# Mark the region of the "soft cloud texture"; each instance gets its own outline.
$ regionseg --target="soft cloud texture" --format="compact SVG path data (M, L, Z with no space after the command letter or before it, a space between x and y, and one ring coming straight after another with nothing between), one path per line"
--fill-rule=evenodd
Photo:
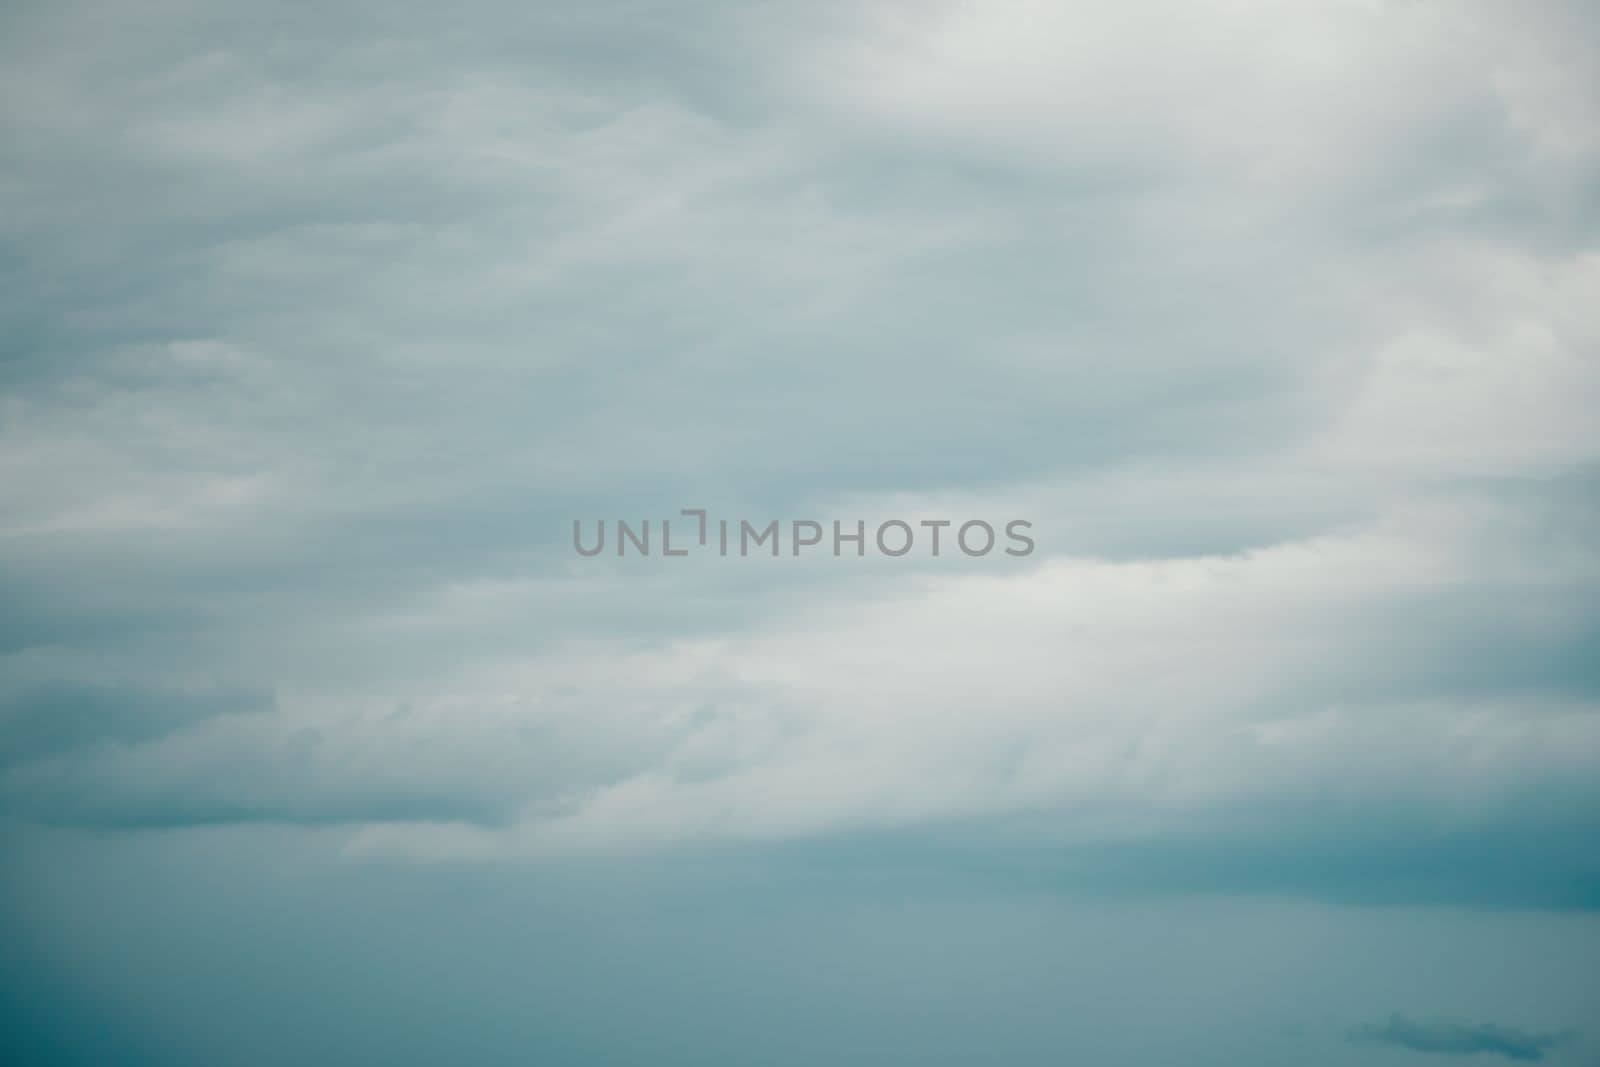
M253 892L220 872L264 849L353 900L383 895L376 869L496 897L482 872L615 864L748 863L756 881L880 857L926 881L1135 895L1281 894L1314 901L1288 925L1305 931L1348 903L1558 911L1581 949L1600 893L1600 420L1600 72L1591 4L1293 0L1105 5L1039 2L398 7L353 0L301 11L146 0L9 5L0 27L0 799L16 908L47 931L71 929L96 901L38 888L82 866L161 898L165 866ZM660 518L687 506L752 518L1029 517L1039 544L1031 558L579 560L567 542L572 519ZM1552 969L1538 987L1568 998L1483 1016L1573 1026L1582 983ZM994 897L953 912L1025 946ZM1283 1061L1283 1049L1195 1040L1220 1062ZM1354 1048L1335 1036L1317 1062L1403 1054L1401 1039ZM1391 997L1306 1026L1330 1034L1401 1003ZM383 923L443 921L420 904L377 901ZM1453 984L1425 1009L1444 1019L1481 1006ZM96 953L40 934L39 966ZM565 1030L540 1046L556 1059L596 1048ZM351 937L360 959L381 958L392 939ZM150 949L125 929L106 941L141 959ZM1014 1063L1061 1051L1054 1030Z
M1492 1054L1518 1061L1542 1061L1548 1051L1559 1046L1565 1039L1564 1035L1529 1033L1516 1028L1490 1024L1420 1023L1395 1014L1384 1023L1358 1029L1353 1035L1358 1040L1389 1044L1416 1052L1455 1055Z
M258 16L220 10L173 34L182 7L158 6L91 36L73 7L13 15L7 239L26 269L7 301L16 351L5 406L10 675L18 687L269 689L271 716L227 716L95 748L17 756L3 784L16 809L47 819L173 823L251 818L382 822L367 841L463 837L472 847L778 836L1059 810L1056 832L1098 840L1322 800L1358 819L1395 805L1446 828L1519 810L1587 811L1600 746L1583 646L1593 639L1596 262L1588 241L1597 144L1576 118L1594 98L1581 9L1335 3L1151 7L1134 15L1020 3L941 10L825 8L791 23L703 8L631 79L593 55L611 23L532 12L425 47L422 31L285 23L271 49L255 46ZM1027 514L1039 525L1041 556L1009 565L833 564L633 566L575 561L563 546L568 518L699 505L759 514ZM507 34L563 61L522 63L493 39Z

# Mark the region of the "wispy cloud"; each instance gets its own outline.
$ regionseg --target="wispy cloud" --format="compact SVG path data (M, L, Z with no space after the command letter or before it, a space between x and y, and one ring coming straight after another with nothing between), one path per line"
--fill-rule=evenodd
M1570 834L1596 811L1600 681L1592 665L1600 520L1594 179L1600 146L1580 117L1600 109L1584 5L1351 3L1157 5L1141 16L1030 2L909 7L887 0L755 18L714 3L662 14L481 4L447 36L418 11L376 35L353 7L277 24L244 5L155 4L137 17L87 4L20 6L5 15L3 242L20 269L0 299L8 348L0 413L0 634L6 690L58 711L27 712L0 784L6 810L46 821L156 825L250 821L350 826L354 843L412 854L515 852L927 832L983 820L1070 846L1124 844L1247 855L1358 825L1410 826L1493 850ZM1027 514L1040 534L1037 555L1008 569L879 560L852 566L647 567L573 559L564 540L572 518L656 515L692 505L778 516ZM1545 850L1531 899L1590 899L1591 869L1569 849ZM274 693L265 714L210 713L182 693ZM1368 878L1388 844L1322 850Z
M1575 1027L1590 1007L1600 869L1600 173L1600 17L1592 0L1153 0L1121 5L1015 0L844 0L252 4L233 0L8 0L0 5L0 940L0 998L90 1063L127 1060L122 1021L171 1063L436 1062L469 1047L483 1064L915 1062L1350 1065L1426 1052L1555 1060L1589 1053L1554 1033L1447 1023L1275 1030L1311 1005L1340 1021L1373 1018L1423 984L1443 1018L1536 1018ZM1028 559L578 559L570 523L666 516L684 507L767 519L1027 517L1039 547ZM0 1025L0 1061L52 1062Z
M1468 1024L1449 1022L1417 1022L1397 1013L1383 1023L1364 1026L1352 1031L1353 1040L1391 1045L1412 1051L1445 1055L1468 1056L1481 1053L1501 1056L1516 1061L1542 1061L1546 1053L1568 1041L1567 1034L1531 1032L1514 1027L1486 1023Z

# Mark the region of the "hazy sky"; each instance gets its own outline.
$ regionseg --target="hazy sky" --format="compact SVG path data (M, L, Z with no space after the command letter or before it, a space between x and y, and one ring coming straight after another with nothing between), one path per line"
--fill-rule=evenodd
M0 959L0 1011L20 1062L207 1064L1372 1064L1600 1060L1600 510L1600 9L1582 0L1144 0L1140 2L251 4L8 2L0 18ZM571 522L672 517L683 507L738 519L1030 519L1038 550L1028 557L579 558Z

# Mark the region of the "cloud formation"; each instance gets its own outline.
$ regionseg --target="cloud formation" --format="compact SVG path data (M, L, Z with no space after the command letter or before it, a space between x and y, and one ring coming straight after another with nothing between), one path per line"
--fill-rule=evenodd
M1396 1013L1383 1023L1362 1027L1351 1033L1354 1040L1391 1045L1415 1052L1463 1056L1486 1053L1517 1061L1543 1061L1547 1052L1558 1047L1567 1040L1566 1035L1528 1032L1518 1028L1491 1024L1421 1023Z
M1585 4L1237 3L1153 5L1138 15L1051 4L809 5L769 19L711 3L666 16L471 5L448 34L417 12L374 29L357 3L305 18L169 1L134 10L24 4L5 15L3 243L19 270L0 304L8 347L0 412L0 646L12 732L0 802L19 818L92 826L339 825L356 851L471 857L949 832L976 825L1071 850L1142 845L1173 855L1291 856L1300 841L1370 878L1401 839L1433 844L1462 900L1514 851L1530 868L1513 899L1590 906L1600 893L1594 866L1567 843L1595 832L1600 684L1592 662L1600 541L1596 260L1594 18ZM573 517L637 518L685 506L766 517L1027 515L1040 550L1014 566L921 561L642 564L574 558L565 541ZM256 715L195 694L271 694Z
M1585 1065L1600 923L1600 126L1600 18L1589 0L1145 0L1133 6L1038 0L869 0L267 5L210 0L11 0L0 6L0 943L0 1060L43 1064L550 1063L1133 1065L1363 1067L1433 1054ZM1031 557L579 558L571 521L656 518L688 507L751 519L1031 519Z

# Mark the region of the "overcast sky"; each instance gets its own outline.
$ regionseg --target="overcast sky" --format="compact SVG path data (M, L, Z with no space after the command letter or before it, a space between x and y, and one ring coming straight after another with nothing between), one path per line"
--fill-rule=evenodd
M253 4L9 2L0 29L0 926L0 1007L23 1062L684 1064L1359 1064L1600 1060L1600 375L1600 9L1582 0L1143 0L1139 3L933 2ZM1033 554L646 558L579 557L571 523L673 517L684 507L749 520L1031 520Z

